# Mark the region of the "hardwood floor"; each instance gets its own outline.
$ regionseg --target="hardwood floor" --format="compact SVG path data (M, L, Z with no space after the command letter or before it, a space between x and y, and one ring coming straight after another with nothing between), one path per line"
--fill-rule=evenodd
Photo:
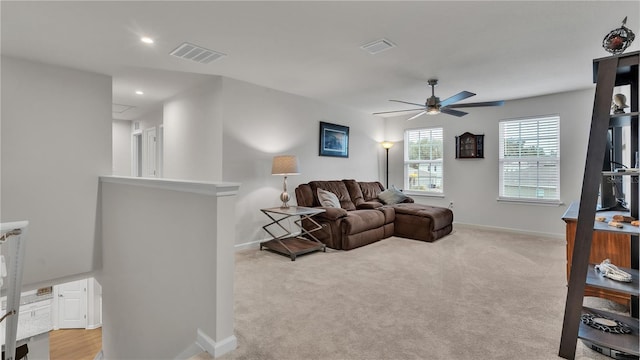
M50 360L93 360L102 347L102 328L92 330L74 329L53 330L49 332L49 344Z

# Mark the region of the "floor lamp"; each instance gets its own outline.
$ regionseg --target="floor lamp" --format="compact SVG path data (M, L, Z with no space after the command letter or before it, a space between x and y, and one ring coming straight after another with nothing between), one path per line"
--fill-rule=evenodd
M386 187L389 188L389 149L394 145L393 143L388 141L384 141L381 145L386 151Z

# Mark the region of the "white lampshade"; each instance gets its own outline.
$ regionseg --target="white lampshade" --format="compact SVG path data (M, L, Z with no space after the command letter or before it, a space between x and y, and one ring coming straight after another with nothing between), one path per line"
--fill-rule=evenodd
M298 161L296 156L290 155L283 155L281 156L276 156L273 158L272 169L272 175L300 175Z

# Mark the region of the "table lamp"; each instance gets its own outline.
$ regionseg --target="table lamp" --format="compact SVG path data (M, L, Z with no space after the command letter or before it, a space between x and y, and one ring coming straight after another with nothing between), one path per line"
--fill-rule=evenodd
M297 157L292 155L284 155L280 156L276 156L273 158L272 169L272 175L284 175L283 187L283 191L280 196L280 199L282 202L281 208L289 208L288 201L290 200L290 196L287 192L287 175L299 175L299 167Z

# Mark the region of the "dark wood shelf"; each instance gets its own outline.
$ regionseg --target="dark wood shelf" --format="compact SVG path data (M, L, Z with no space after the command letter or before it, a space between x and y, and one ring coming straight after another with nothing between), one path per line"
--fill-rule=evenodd
M265 248L272 251L286 256L290 256L292 260L301 255L321 250L326 251L325 245L302 237L290 237L286 238L269 240L260 244L260 249Z
M581 322L579 327L578 338L586 340L602 346L610 348L630 354L640 356L639 341L639 324L638 319L593 308L583 307L582 313L593 313L603 315L607 317L621 322L629 326L633 331L629 334L614 334L605 332L586 325Z
M605 222L601 222L595 221L594 224L594 230L598 231L607 232L617 233L636 236L640 235L640 227L633 226L628 223L622 223L622 228L613 227L608 225L608 222L612 220L609 216Z
M570 273L559 353L560 358L575 359L576 338L580 338L602 347L640 357L639 345L638 318L638 241L640 233L639 229L628 224L619 229L607 225L611 218L596 210L599 186L603 178L602 170L607 150L607 142L611 131L626 125L630 127L631 141L628 150L631 154L638 151L639 118L638 97L638 80L640 64L640 51L627 53L593 60L593 78L596 87L579 209L576 209L576 224L571 258ZM594 237L599 239L601 235L608 240L607 245L630 246L630 267L637 270L631 275L636 277L631 285L621 283L615 284L607 282L609 279L596 278L592 264L603 259L590 259ZM625 316L583 307L583 294L590 288L596 290L630 297L630 312L632 316ZM597 313L629 325L632 329L632 334L613 334L604 332L583 324L579 317L587 311ZM612 92L616 86L630 86L630 113L611 115ZM639 213L638 199L640 198L637 186L631 186L630 195L630 214L638 219ZM595 222L595 216L607 216L607 222ZM606 254L612 258L619 255L614 251Z
M614 114L610 116L609 125L611 127L617 127L628 126L630 125L632 120L637 121L639 113L637 112L630 112L632 113Z
M638 296L640 291L639 280L639 271L634 269L619 267L619 269L632 275L632 281L628 283L616 281L599 275L595 270L595 265L590 263L587 275L586 283L591 286L627 294Z

